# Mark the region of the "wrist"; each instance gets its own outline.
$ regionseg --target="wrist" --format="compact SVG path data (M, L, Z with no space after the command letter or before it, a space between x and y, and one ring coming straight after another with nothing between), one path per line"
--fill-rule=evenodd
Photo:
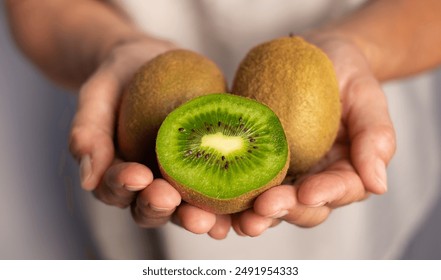
M365 38L356 34L343 29L334 28L330 27L331 28L318 29L310 31L304 34L305 39L316 45L321 46L327 46L331 49L333 45L341 46L343 41L344 45L350 46L358 50L359 52L364 58L374 76L379 80L384 79L385 74L382 71L379 63L381 55L380 48Z

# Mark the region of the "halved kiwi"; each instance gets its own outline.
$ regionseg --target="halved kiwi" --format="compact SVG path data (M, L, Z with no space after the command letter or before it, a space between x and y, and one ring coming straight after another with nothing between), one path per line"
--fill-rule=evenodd
M190 100L171 112L166 118L159 129L156 144L157 158L162 175L179 191L184 201L208 211L219 214L233 213L241 211L251 207L255 197L264 191L282 182L285 177L289 163L289 151L285 133L279 120L270 108L254 100L229 94L211 94Z

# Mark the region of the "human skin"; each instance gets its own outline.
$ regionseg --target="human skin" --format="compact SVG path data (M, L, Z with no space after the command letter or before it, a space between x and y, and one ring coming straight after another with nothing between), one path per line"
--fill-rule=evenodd
M57 83L78 91L78 108L73 121L70 140L72 154L80 163L81 182L84 189L92 191L97 198L108 204L124 208L130 206L135 222L142 227L159 227L170 220L194 233L207 233L215 239L224 239L231 227L240 235L256 236L283 220L299 226L312 227L324 221L333 209L364 199L371 194L382 194L387 191L386 168L395 151L395 135L380 82L413 74L429 69L441 63L441 37L436 35L441 28L441 19L437 13L441 8L441 1L387 0L370 1L364 6L347 17L307 33L304 37L324 50L334 64L341 91L342 117L338 139L325 159L309 173L296 182L275 187L258 196L253 208L234 215L216 215L182 202L179 193L165 180L153 177L149 167L138 163L125 162L118 157L113 143L117 110L123 88L141 64L166 51L176 48L175 44L142 33L126 18L104 2L88 0L34 0L20 1L8 0L6 4L12 33L23 52L45 73Z

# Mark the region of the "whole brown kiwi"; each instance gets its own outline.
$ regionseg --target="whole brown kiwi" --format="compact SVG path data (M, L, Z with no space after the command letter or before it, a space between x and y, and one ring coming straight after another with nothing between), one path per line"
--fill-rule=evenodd
M288 173L292 175L298 175L306 172L314 165L328 152L335 140L340 124L341 108L338 83L333 65L325 53L315 46L307 42L300 37L285 37L266 42L251 49L241 63L235 77L232 93L255 99L269 106L278 116L285 130L290 148L290 165Z
M121 102L117 127L117 143L119 151L125 160L145 163L155 171L156 175L159 175L156 164L155 147L155 141L158 129L165 118L171 111L183 103L195 97L212 93L226 92L226 81L221 71L213 61L197 53L186 50L172 50L156 57L141 67L137 72L123 94Z

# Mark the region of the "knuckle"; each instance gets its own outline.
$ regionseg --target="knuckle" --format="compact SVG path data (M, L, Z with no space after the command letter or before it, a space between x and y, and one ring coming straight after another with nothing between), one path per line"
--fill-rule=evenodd
M379 125L373 128L373 135L375 135L375 139L373 140L375 144L375 148L377 153L381 158L387 162L391 159L396 150L396 136L395 131L391 125L386 124L384 125Z
M143 211L138 208L137 205L132 205L131 210L132 217L134 221L139 227L146 228L152 228L161 226L167 223L168 221L168 217L162 218L155 218L151 217Z
M70 147L71 151L75 151L77 146L78 146L78 143L81 142L82 135L81 134L81 130L76 127L73 127L70 132L69 139L69 149Z
M74 155L77 155L82 152L83 147L84 149L84 145L87 141L87 132L81 127L79 127L73 126L70 132L69 139L69 148L70 152Z
M93 196L94 194L95 198L108 205L117 207L123 209L127 208L130 204L132 202L127 199L121 199L111 194L112 193L102 191L102 188L99 188L93 191Z
M355 138L364 143L369 144L372 148L374 153L381 157L384 161L389 161L395 152L396 148L396 136L395 131L391 123L385 124L379 124L371 126L368 130L364 130L358 134Z
M148 210L149 209L150 209L149 203L147 199L143 199L143 197L139 195L138 196L136 200L136 206L137 206L139 210L144 211Z
M287 219L288 222L302 228L311 228L319 225L323 223L328 217L331 211L330 207L324 206L323 207L317 208L306 208L302 211L300 211L296 213Z

